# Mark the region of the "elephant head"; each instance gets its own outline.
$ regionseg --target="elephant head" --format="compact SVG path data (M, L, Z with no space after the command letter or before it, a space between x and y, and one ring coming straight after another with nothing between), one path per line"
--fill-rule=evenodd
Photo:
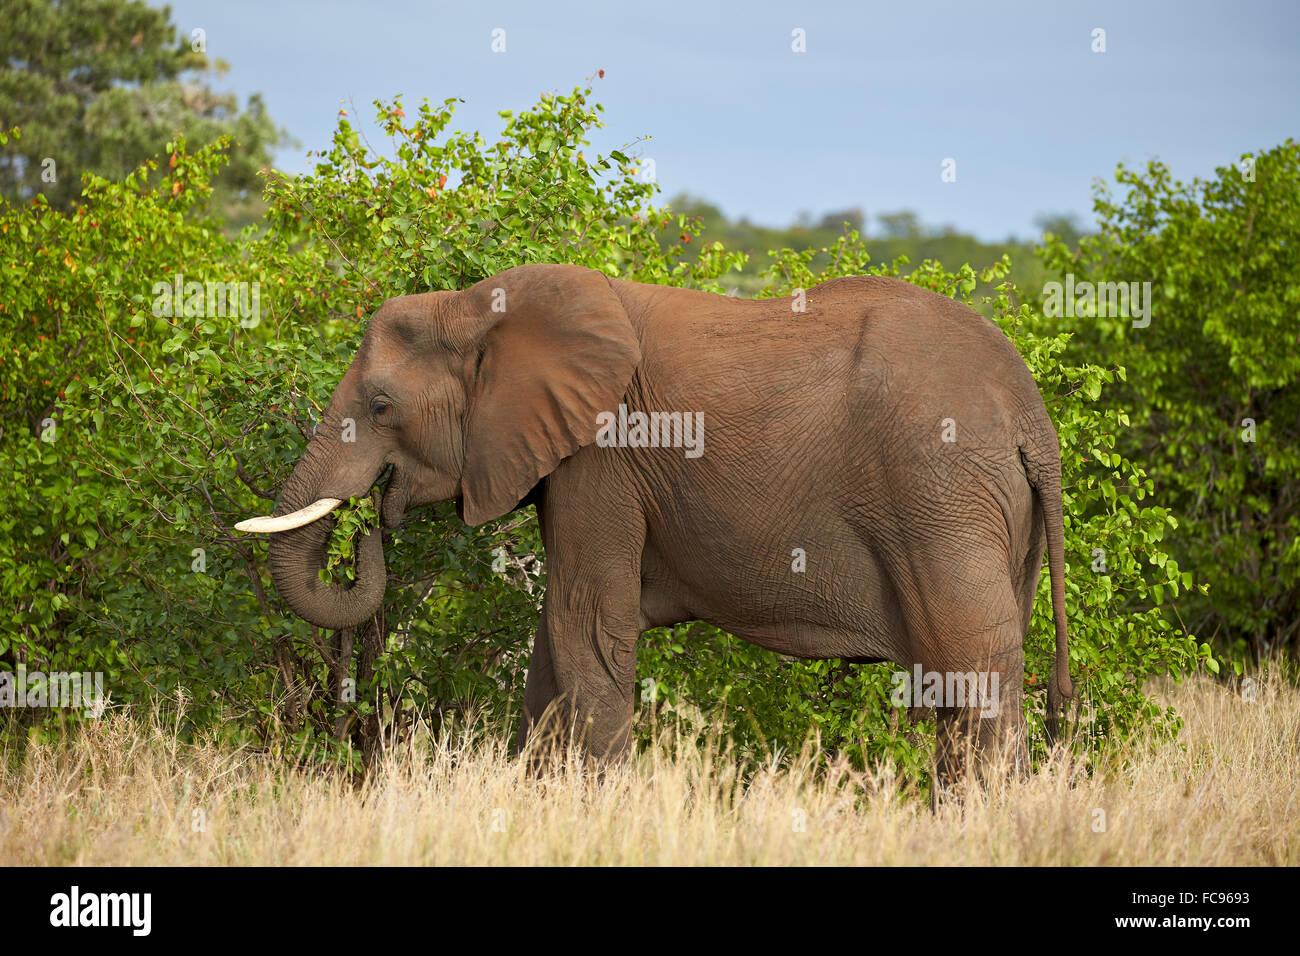
M516 267L459 292L436 292L388 299L373 315L354 359L333 394L315 434L282 491L273 516L239 523L239 530L270 532L269 563L277 588L295 612L314 625L335 629L356 626L371 617L382 604L386 579L380 532L368 533L357 552L355 581L351 587L323 584L318 577L334 522L329 513L350 497L364 495L391 468L380 510L384 526L397 526L409 509L455 498L464 521L475 526L512 510L560 461L596 439L598 413L618 405L641 358L637 337L620 297L604 274L572 266L533 265Z

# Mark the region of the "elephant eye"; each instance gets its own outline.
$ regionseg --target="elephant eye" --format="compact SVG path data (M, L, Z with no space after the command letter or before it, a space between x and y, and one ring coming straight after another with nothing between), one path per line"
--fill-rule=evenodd
M391 408L390 403L384 399L378 398L373 400L370 409L372 416L376 418L380 418L387 414Z

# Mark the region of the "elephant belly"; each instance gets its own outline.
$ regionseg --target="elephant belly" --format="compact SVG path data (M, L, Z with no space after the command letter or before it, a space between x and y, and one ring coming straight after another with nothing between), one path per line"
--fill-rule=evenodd
M641 607L643 627L664 626L691 620L703 620L766 649L803 658L891 658L905 646L891 592L877 560L853 530L844 525L840 533L811 537L794 529L779 534L743 535L713 542L689 541L690 535L653 535L643 554Z

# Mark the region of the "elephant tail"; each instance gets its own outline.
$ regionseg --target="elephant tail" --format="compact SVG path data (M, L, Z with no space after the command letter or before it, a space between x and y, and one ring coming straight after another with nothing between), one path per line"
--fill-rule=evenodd
M1055 637L1056 654L1048 687L1047 722L1049 741L1057 736L1059 717L1064 701L1073 698L1074 690L1069 671L1068 632L1065 604L1065 586L1063 512L1059 445L1049 423L1048 430L1051 440L1046 442L1031 442L1021 447L1021 455L1028 481L1038 497L1045 526Z

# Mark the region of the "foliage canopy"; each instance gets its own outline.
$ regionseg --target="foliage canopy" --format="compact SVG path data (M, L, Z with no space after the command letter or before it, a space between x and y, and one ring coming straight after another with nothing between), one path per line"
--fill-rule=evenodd
M699 224L654 203L655 187L636 176L636 156L592 153L586 138L601 113L587 86L503 116L497 140L449 130L455 101L420 104L409 118L401 100L376 103L388 150L373 151L342 113L331 145L308 176L268 180L266 221L232 238L211 219L212 180L229 156L226 138L190 151L182 138L122 179L87 175L82 200L67 213L46 202L0 206L4 347L0 357L0 663L8 669L105 671L115 707L158 697L184 709L185 720L301 757L349 759L425 719L437 727L476 710L493 726L518 706L544 572L534 514L524 510L479 528L466 528L447 504L385 536L390 582L382 631L324 633L289 615L269 582L263 541L232 533L234 522L263 510L293 466L362 335L365 317L389 296L468 284L522 262L563 261L642 281L720 291L744 258L715 241L684 257ZM1131 416L1101 401L1103 391L1123 387L1125 370L1067 358L1068 340L1016 294L1003 260L981 273L922 262L907 279L966 301L980 284L996 291L982 304L1023 353L1056 421L1063 448L1072 668L1086 703L1084 745L1096 745L1144 720L1173 731L1178 719L1141 694L1140 682L1150 674L1217 666L1208 649L1172 623L1164 608L1191 580L1163 548L1178 519L1150 499L1154 481L1122 450ZM692 733L720 720L745 755L795 750L813 728L829 747L865 762L887 754L923 773L926 742L887 704L889 667L786 660L698 623L650 633L639 648L643 716L679 720ZM873 267L862 237L850 227L829 248L775 251L763 278L765 296L856 272L898 273L905 261ZM157 291L193 281L257 283L260 306L256 321L197 305L159 315ZM1027 652L1030 690L1044 687L1053 632L1045 574ZM347 570L350 534L373 517L359 501L340 518L333 563ZM1029 694L1030 725L1038 729L1042 697ZM11 717L39 733L40 714ZM355 703L340 692L349 678L358 684Z

